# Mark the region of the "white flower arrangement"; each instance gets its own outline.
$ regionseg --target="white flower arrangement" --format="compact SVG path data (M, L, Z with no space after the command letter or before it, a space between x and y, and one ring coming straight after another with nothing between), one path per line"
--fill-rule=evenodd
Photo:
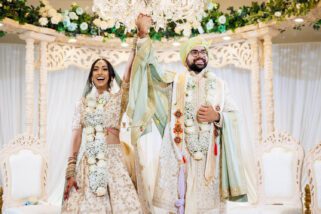
M78 18L79 18L75 12L69 12L68 16L69 16L71 20L78 20Z
M102 187L99 187L96 192L97 196L104 196L105 195L107 191L106 188Z
M202 26L200 26L197 28L199 33L202 34L204 34L204 30Z
M62 15L58 13L52 17L51 18L51 23L53 24L57 24L62 21Z
M203 14L198 14L196 18L197 18L197 21L201 22L203 17Z
M96 101L92 100L88 100L87 105L87 106L91 108L95 108L96 106Z
M214 9L218 9L218 4L217 3L213 3L213 7Z
M100 27L101 20L97 18L95 20L94 18L93 24L98 27Z
M96 171L97 170L97 166L93 164L89 166L89 171L92 172Z
M214 23L212 19L211 19L207 22L206 27L206 28L209 32L209 30L213 29L214 25Z
M80 25L80 29L83 31L86 31L88 28L88 24L86 22L82 22Z
M93 110L93 108L89 107L86 107L85 111L88 112L94 111Z
M70 25L68 27L68 31L75 31L76 30L78 26L77 23L70 23Z
M194 125L194 121L191 119L186 119L185 121L185 125L186 127L190 127Z
M273 14L277 17L281 17L282 13L279 11L277 11Z
M94 134L95 129L91 126L87 126L89 127L86 127L86 133L87 135Z
M210 129L210 127L208 123L202 123L200 124L199 125L200 131L209 131Z
M107 22L105 21L101 21L100 23L100 27L102 30L106 30L108 27L109 26Z
M196 132L196 127L194 126L188 126L190 127L185 127L185 132L188 134L192 134Z
M41 7L39 10L39 14L43 17L47 17L48 15L48 11L46 7Z
M79 6L76 10L76 14L78 15L82 15L84 12L84 10L80 7Z
M97 132L95 136L95 139L101 139L101 140L105 139L105 133L101 132Z
M97 163L98 168L99 167L104 168L107 166L107 162L104 160L99 160Z
M211 2L209 2L207 6L208 11L209 10L212 10L214 8L214 4Z
M63 14L61 14L65 17L66 17L70 18L68 17L69 11L69 10L64 10Z
M45 17L41 17L39 20L39 24L42 26L46 26L48 23L48 19Z
M183 27L182 26L178 24L175 28L174 30L176 34L180 34L183 30Z
M120 23L118 22L116 22L115 27L117 29L121 28L120 27Z
M225 24L226 22L226 17L223 15L218 18L218 22L221 24Z
M101 160L105 160L105 154L102 152L101 152L97 154L97 159Z
M106 145L104 129L105 129L104 122L104 108L109 98L109 93L105 92L101 95L97 95L97 91L94 87L91 92L86 96L86 104L84 122L86 129L86 153L88 157L87 161L89 165L89 186L92 192L93 192L98 196L102 196L106 194L107 182L107 170L106 168L107 164L105 155L107 150L107 145Z
M48 10L48 17L54 17L57 13L57 11L55 9L51 8Z
M191 29L187 28L183 30L183 36L186 37L190 37L191 33L192 33Z
M96 125L95 128L96 132L103 132L104 130L103 126L101 125Z
M96 159L91 157L89 158L88 159L88 164L92 165L95 164L96 164Z
M191 93L186 93L185 101L187 102L191 102L193 99L193 97Z
M184 115L185 119L184 123L186 124L184 129L185 133L185 140L188 151L190 152L195 160L200 160L204 158L204 153L206 153L208 149L209 142L211 138L212 124L210 123L199 123L194 119L195 115L195 107L193 103L192 104L195 88L195 83L192 77L188 75L185 97L185 113ZM205 72L204 76L206 79L206 103L211 105L215 97L215 80L216 76L210 72Z

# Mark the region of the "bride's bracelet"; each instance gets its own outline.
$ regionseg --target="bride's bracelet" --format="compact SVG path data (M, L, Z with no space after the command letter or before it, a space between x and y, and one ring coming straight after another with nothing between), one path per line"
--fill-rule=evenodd
M76 163L77 161L76 157L69 157L68 162L66 173L66 180L70 178L75 176Z

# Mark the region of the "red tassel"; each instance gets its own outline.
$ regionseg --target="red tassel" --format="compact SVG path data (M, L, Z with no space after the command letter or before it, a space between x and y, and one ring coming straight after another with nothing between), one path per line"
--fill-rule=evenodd
M187 161L185 156L183 156L182 159L184 163L185 165Z
M218 154L218 150L216 142L214 145L214 155L217 156Z

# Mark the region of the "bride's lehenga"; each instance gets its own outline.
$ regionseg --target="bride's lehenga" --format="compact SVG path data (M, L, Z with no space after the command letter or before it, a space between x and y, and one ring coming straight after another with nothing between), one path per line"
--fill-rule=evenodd
M111 213L115 214L142 213L136 190L130 177L124 161L124 157L120 143L114 142L107 142L106 160L107 180L107 193L103 196L98 196L90 190L89 183L89 165L87 160L88 158L84 149L85 140L83 140L78 159L76 170L76 181L79 187L78 191L72 188L68 199L63 202L62 213L68 213L77 214L81 213L88 214ZM110 95L105 108L104 121L106 122L105 127L111 129L109 134L118 134L120 120L124 107L124 101L127 95L128 85L123 84L121 89L118 93ZM73 120L73 129L82 129L86 127L85 114L85 98L77 104Z

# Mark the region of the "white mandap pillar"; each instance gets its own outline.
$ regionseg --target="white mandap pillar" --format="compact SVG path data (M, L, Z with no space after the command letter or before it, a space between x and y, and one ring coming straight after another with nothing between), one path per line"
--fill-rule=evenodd
M32 134L33 132L34 121L33 120L34 112L33 114L34 108L33 104L34 96L34 47L35 39L31 37L29 33L25 33L21 35L20 34L20 38L26 41L26 59L25 57L26 62L25 73L25 83L26 91L25 93L26 105L25 114L26 112L25 121L25 127L26 131L28 134Z
M267 136L275 130L274 119L274 101L273 80L273 74L272 53L272 39L270 34L264 36L264 93L266 101L266 111L267 131Z
M46 142L46 136L47 114L47 48L48 42L53 42L55 39L55 37L29 31L19 36L20 38L26 41L26 103L26 130L28 134L33 134L34 123L33 119L34 115L34 107L33 103L34 99L34 72L35 68L34 63L34 47L35 41L40 41L40 60L41 58L40 67L39 98L39 132L38 134L41 142L44 143Z
M261 143L262 141L262 112L261 95L260 91L261 87L260 78L259 54L259 48L258 44L259 40L256 38L252 38L254 39L250 39L250 41L252 52L252 59L251 80L251 86L252 102L254 114L254 121L255 139L254 143Z

